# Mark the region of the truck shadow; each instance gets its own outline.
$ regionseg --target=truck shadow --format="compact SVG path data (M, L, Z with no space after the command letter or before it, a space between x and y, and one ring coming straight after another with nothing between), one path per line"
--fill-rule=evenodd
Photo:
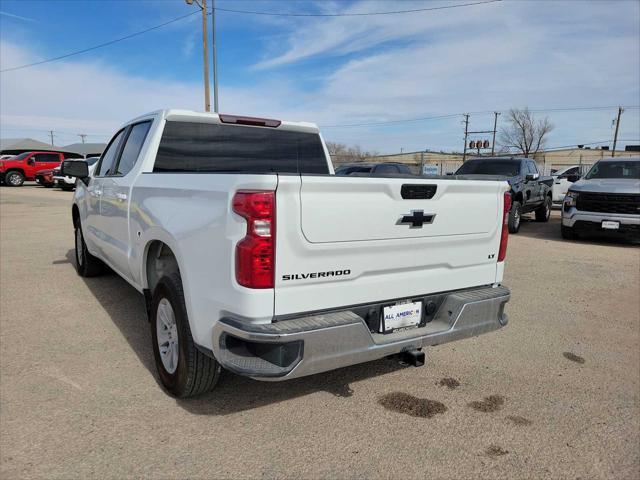
M223 370L221 377L213 392L196 398L186 399L176 399L176 404L193 414L204 415L226 415L284 401L320 391L327 392L337 397L350 397L353 393L350 384L392 372L408 367L391 358L376 361L344 368L326 373L283 382L262 382L239 376ZM142 295L116 274L112 273L99 277L82 279L93 295L112 320L146 369L158 381L151 343L151 336ZM69 268L74 268L74 250L69 250L66 255L66 260L55 260L54 264L69 264ZM167 395L163 390L158 382L158 395Z
M569 244L584 244L608 246L617 246L629 248L637 248L638 245L627 239L610 236L595 236L581 237L575 240L567 240L562 238L561 233L561 221L559 212L554 211L548 222L535 222L533 215L528 215L523 217L519 232L512 236L520 236L541 239L549 241L556 241Z

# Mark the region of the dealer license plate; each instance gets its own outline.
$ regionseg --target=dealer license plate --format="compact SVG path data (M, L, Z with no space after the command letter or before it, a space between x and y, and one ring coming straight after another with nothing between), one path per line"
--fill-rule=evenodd
M419 325L422 315L422 302L413 302L411 303L401 303L383 308L382 333L391 333L391 332L404 329L415 328Z
M619 229L619 222L615 221L602 221L601 225L602 229L612 230L616 230Z

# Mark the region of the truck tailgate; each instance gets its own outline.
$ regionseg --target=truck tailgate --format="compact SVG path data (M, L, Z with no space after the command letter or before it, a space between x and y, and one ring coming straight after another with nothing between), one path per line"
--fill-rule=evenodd
M503 192L509 188L506 182L408 178L336 177L337 176L280 176L277 191L277 216L275 314L281 315L334 308L490 284L496 281L496 264L501 232Z

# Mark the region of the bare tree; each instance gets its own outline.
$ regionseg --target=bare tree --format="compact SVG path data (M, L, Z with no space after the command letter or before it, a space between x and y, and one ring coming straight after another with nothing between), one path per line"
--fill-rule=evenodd
M501 129L499 138L500 144L510 150L515 150L522 153L527 157L536 153L544 146L546 136L552 131L554 127L547 117L537 120L529 109L525 108L524 110L512 109L509 111L508 118L509 125L505 128Z
M331 156L341 163L356 161L363 161L377 154L374 152L364 151L358 146L347 146L347 145L335 142L327 142L327 147Z

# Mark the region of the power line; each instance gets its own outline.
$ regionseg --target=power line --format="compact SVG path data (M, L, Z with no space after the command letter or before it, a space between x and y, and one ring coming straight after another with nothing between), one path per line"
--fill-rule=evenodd
M32 63L0 70L0 73L8 72L48 63L66 58L84 53L107 46L135 37L163 27L201 12L199 11L195 11L143 30L121 37L111 40L107 42L59 56Z
M385 121L365 123L343 124L321 125L322 128L343 128L356 127L379 126L415 122L464 116L466 113L454 113L435 116L410 118L406 119ZM618 109L617 105L613 106L603 106L581 107L552 108L546 109L528 109L533 113L547 113L567 111L588 111L605 110ZM495 110L488 110L484 111L468 112L471 115L495 114L495 112L502 113L505 111ZM625 106L622 108L631 109L639 109L640 106Z
M350 17L367 16L388 15L412 13L440 10L464 7L486 4L501 2L503 0L487 0L476 2L435 7L413 9L392 11L352 13L294 13L274 12L239 10L216 7L216 11L222 11L232 13L247 14L269 16L292 17Z

